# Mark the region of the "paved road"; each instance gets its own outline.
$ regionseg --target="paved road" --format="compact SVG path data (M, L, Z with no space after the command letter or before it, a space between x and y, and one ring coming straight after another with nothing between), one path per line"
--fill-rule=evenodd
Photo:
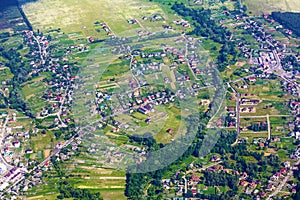
M68 140L63 143L59 148L55 148L51 155L46 158L45 160L35 167L30 171L27 173L30 173L37 169L38 168L43 166L48 162L49 162L51 158L57 154L63 149L73 142L76 136L76 135L74 136ZM1 199L3 199L4 193L8 192L10 189L17 185L22 181L25 179L25 175L24 175L19 179L14 183L14 184L9 187L1 194L0 195Z
M293 170L290 170L288 173L288 174L285 178L281 183L272 194L269 195L267 199L269 200L271 198L277 195L278 195L278 194L282 189L286 183L287 183L291 176L292 178L293 174ZM296 166L300 164L300 160L299 160L293 165Z
M35 36L33 32L31 30L31 33L33 37L36 41L38 45L39 49L40 57L44 64L44 60L41 46L40 47L40 42L38 40Z
M7 115L7 116L4 123L2 127L2 129L0 137L0 143L2 147L2 142L5 136L6 128L7 124L9 120L9 115ZM4 157L3 157L2 153L2 149L0 147L0 159L3 164L5 164L8 170L12 169L13 167L12 165L8 164Z

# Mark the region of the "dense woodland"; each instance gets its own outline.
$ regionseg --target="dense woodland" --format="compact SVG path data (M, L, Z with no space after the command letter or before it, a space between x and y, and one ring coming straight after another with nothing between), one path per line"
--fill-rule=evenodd
M286 13L278 12L273 12L272 15L273 18L280 23L285 27L292 30L296 34L299 36L300 36L300 13L284 12Z

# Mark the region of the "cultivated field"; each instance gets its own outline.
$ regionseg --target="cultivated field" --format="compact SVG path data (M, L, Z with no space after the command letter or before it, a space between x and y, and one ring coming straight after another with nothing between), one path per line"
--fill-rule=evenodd
M293 12L300 12L300 1L298 0L243 0L243 2L247 5L248 11L246 11L250 14L257 15L259 15L263 13L270 13L273 11L277 11L288 12L286 11Z
M144 16L150 17L156 14L161 15L166 21L168 16L164 13L160 7L154 4L136 0L116 0L112 1L108 0L63 0L65 1L57 0L42 0L33 3L29 3L23 6L24 11L35 29L48 30L60 28L64 33L81 33L87 36L93 35L97 36L98 32L96 31L94 23L97 22L105 22L115 35L128 35L128 33L136 33L135 29L139 30L143 28L157 30L157 23L151 22L140 19ZM134 19L134 18L138 19L139 23L134 25L127 23L127 20ZM160 27L164 23L163 19L160 23Z

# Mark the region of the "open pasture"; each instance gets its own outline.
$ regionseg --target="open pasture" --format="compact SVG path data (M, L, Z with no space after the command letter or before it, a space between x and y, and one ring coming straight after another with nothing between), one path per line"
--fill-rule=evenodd
M258 15L262 14L263 13L270 13L274 11L289 12L299 12L300 10L300 1L298 0L243 0L243 3L248 6L246 7L248 8L247 11L249 14Z
M40 0L40 1L29 3L23 6L24 11L35 29L46 30L51 30L60 28L62 32L69 33L78 32L82 32L85 37L92 36L99 37L99 32L103 32L105 31L94 24L98 22L105 22L106 24L116 36L128 36L128 34L132 33L136 34L136 30L141 30L145 28L156 30L164 24L164 20L167 20L168 17L157 4L136 0L132 0L128 1L124 0L116 0L112 1L108 0L63 0L65 1L57 0ZM162 20L154 22L150 22L149 20L142 20L142 16L151 17L158 14L162 16ZM138 24L129 24L127 21L135 18L138 20Z

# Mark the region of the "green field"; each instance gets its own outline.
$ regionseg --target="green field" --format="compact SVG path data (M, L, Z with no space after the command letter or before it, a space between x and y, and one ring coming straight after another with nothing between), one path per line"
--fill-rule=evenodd
M29 107L30 107L33 112L33 113L37 114L46 104L45 102L41 97L43 94L47 89L47 88L46 84L40 81L36 80L36 82L34 81L29 82L24 84L24 86L22 89L22 94L25 101L26 102L27 102Z

